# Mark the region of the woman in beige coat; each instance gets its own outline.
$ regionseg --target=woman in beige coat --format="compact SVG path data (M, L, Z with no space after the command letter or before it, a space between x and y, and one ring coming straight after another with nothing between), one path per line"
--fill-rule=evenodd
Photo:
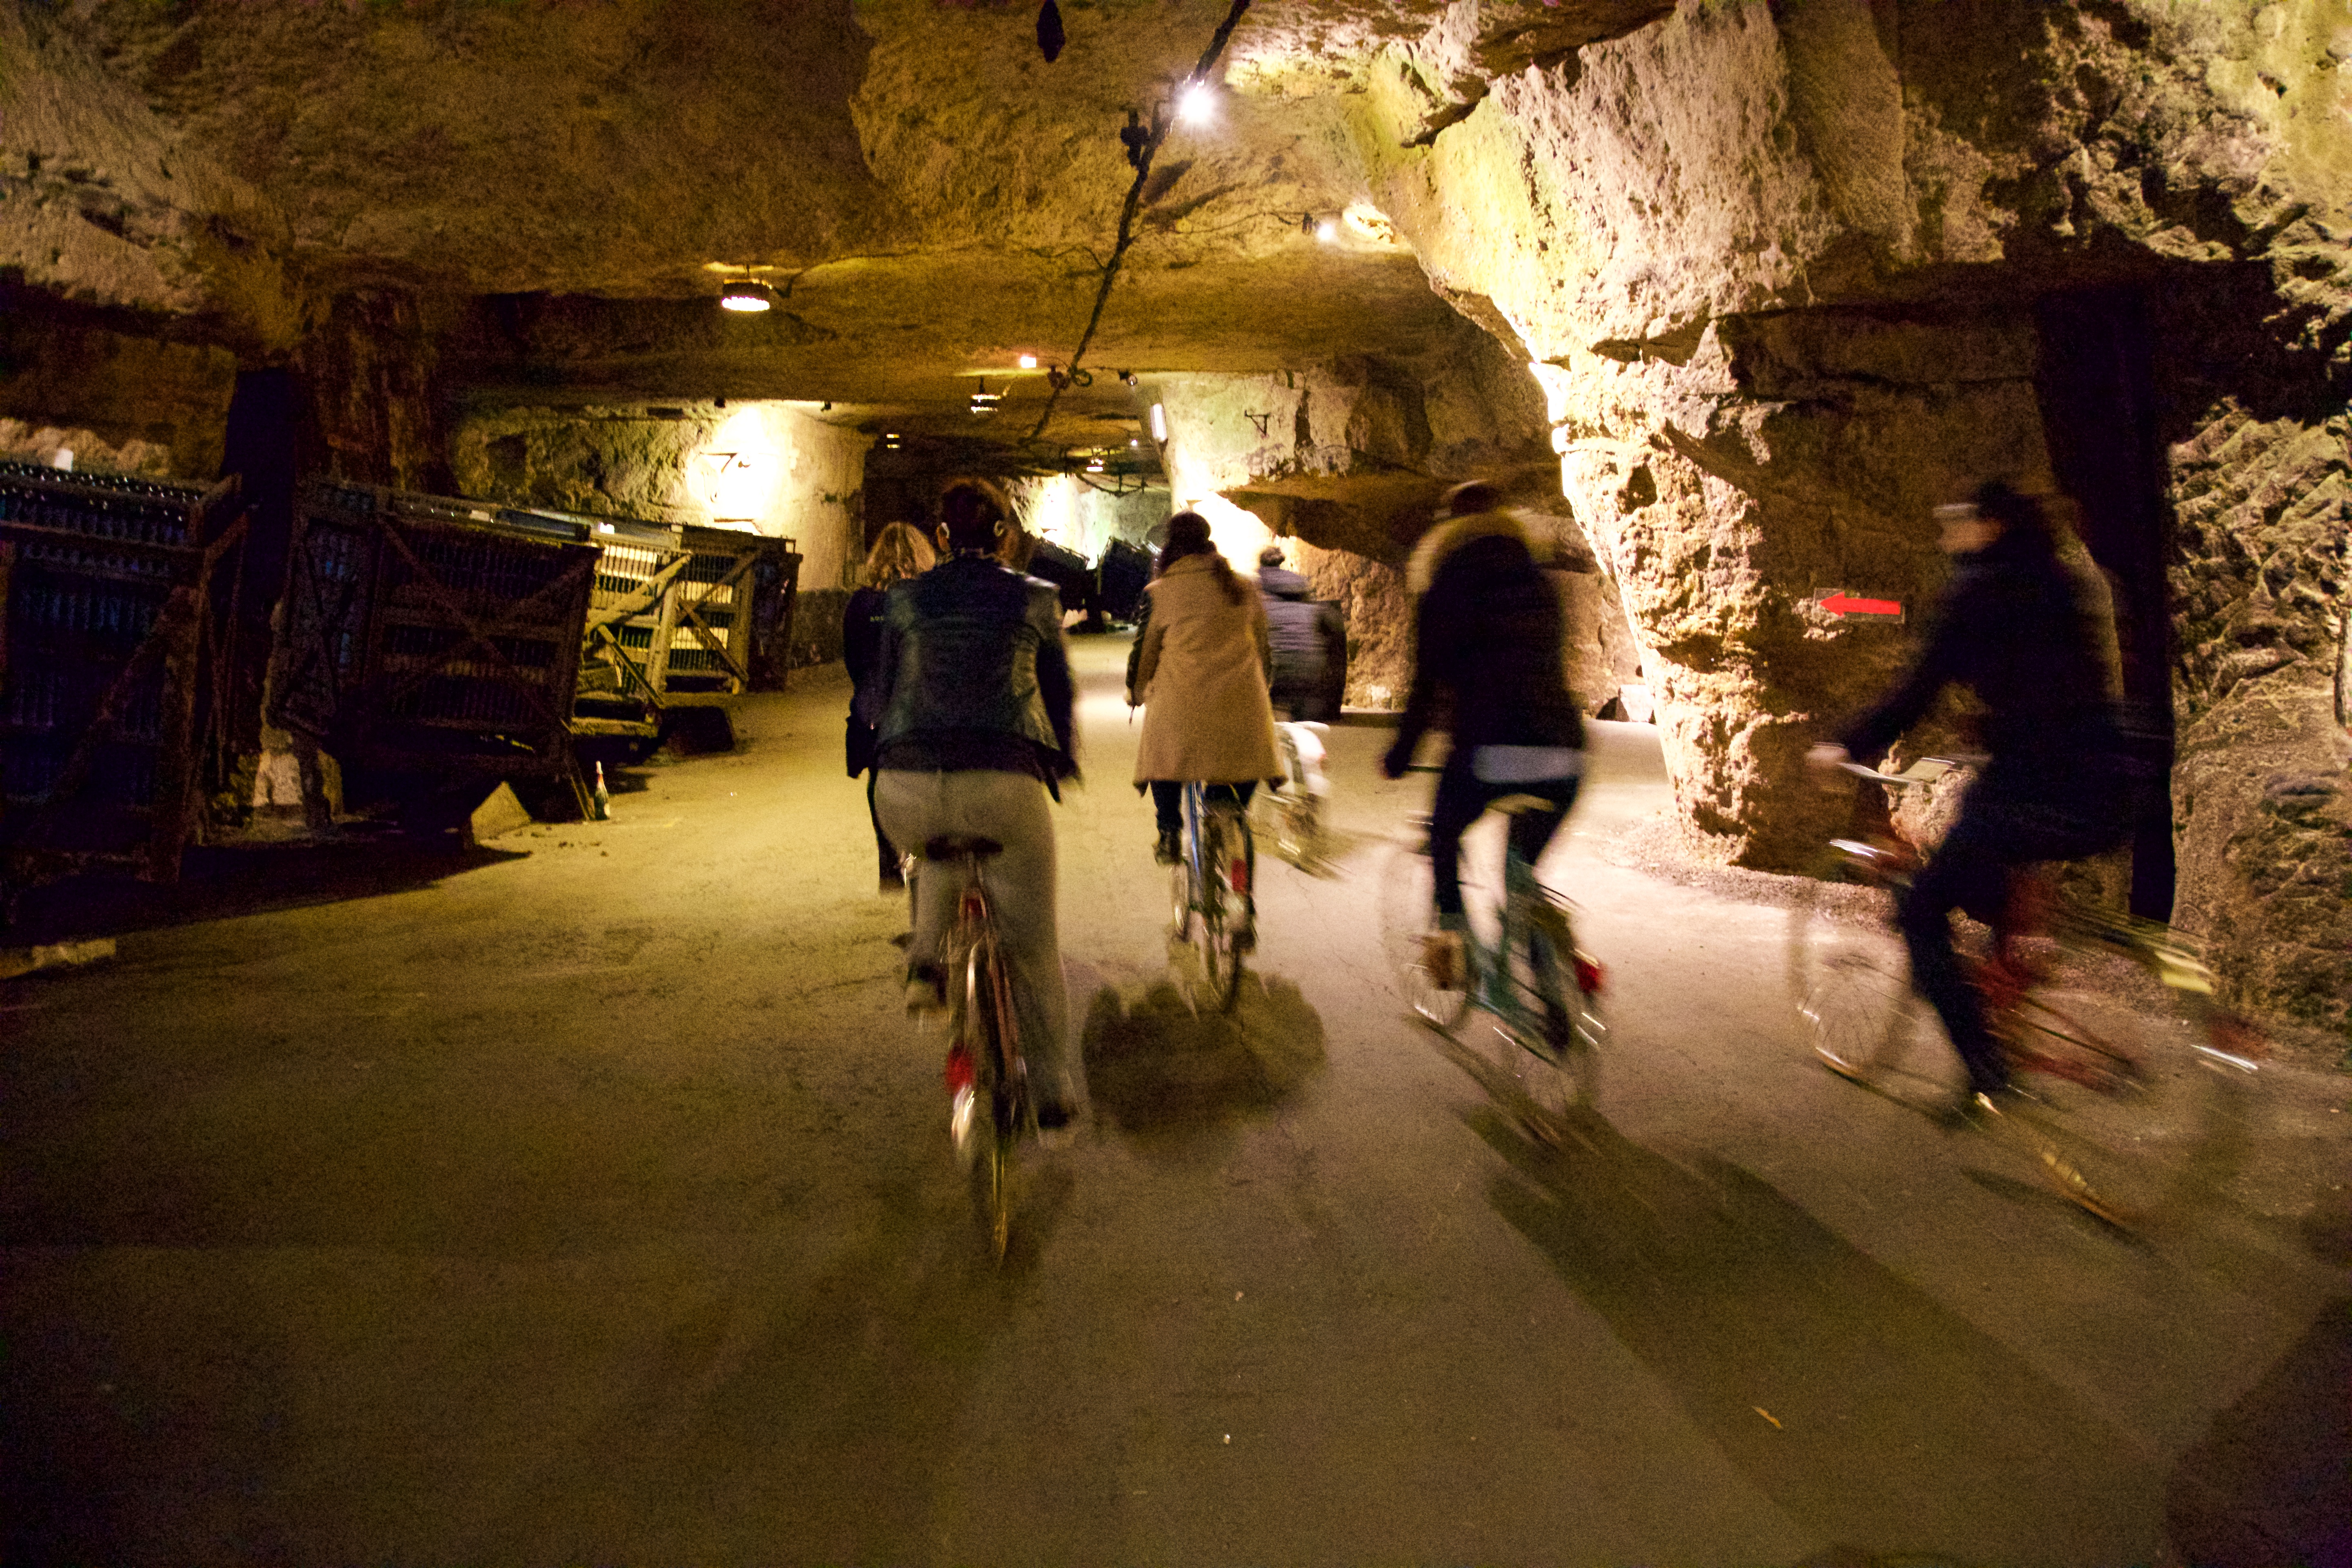
M1149 585L1149 610L1129 691L1129 703L1147 706L1134 782L1151 786L1158 829L1157 858L1171 865L1181 857L1181 785L1191 781L1210 784L1209 796L1246 805L1258 780L1279 775L1267 682L1269 647L1266 618L1258 587L1235 573L1213 544L1206 521L1189 510L1171 519L1158 578Z

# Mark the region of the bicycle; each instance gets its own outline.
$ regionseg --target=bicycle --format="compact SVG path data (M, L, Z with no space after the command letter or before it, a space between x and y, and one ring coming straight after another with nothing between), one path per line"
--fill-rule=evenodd
M1416 842L1398 846L1382 869L1381 895L1383 940L1410 1010L1450 1041L1470 1010L1481 1010L1493 1019L1494 1047L1486 1062L1513 1084L1533 1116L1522 1118L1538 1136L1555 1142L1571 1111L1592 1107L1597 1100L1600 1050L1608 1034L1600 1002L1606 977L1599 961L1576 944L1570 901L1538 882L1533 868L1505 837L1503 899L1474 912L1463 938L1464 972L1458 987L1439 986L1426 966L1427 939L1434 931L1433 870L1427 837L1428 816L1412 818ZM1509 816L1555 805L1531 795L1511 795L1491 803L1489 810ZM1465 896L1485 891L1465 875ZM1482 922L1495 931L1491 942L1480 933Z
M2236 1091L2256 1072L2259 1044L2245 1023L2218 1005L2211 972L2170 927L2106 910L2036 880L2020 887L2032 918L1960 956L1986 1003L1987 1025L2003 1049L2015 1095L1970 1100L1982 1125L2013 1130L2059 1194L2118 1227L2141 1224L2185 1205L2219 1173L2211 1167L2227 1153ZM1790 915L1789 978L1815 1055L1836 1074L1884 1092L1922 1040L1942 1037L1933 1012L1912 990L1907 950L1895 922L1896 901L1925 860L1864 799L1858 801L1855 837L1834 838ZM1895 774L1843 763L1856 778L1898 791L1922 788L1966 763L1929 757Z
M1283 775L1279 787L1263 793L1276 853L1304 869L1313 868L1320 861L1324 822L1331 786L1322 768L1326 753L1323 738L1329 727L1319 721L1277 721L1275 727Z
M935 865L961 867L963 884L955 921L949 932L944 963L950 1014L950 1046L944 1077L950 1094L950 1136L957 1157L971 1176L974 1202L998 1262L1005 1257L1011 1232L1010 1170L1016 1142L1040 1132L1020 1042L1011 983L982 874L983 862L1003 850L998 841L981 837L945 836L926 842L919 858Z
M1196 948L1211 995L1220 1011L1232 1011L1238 1000L1244 956L1255 949L1255 840L1244 810L1234 802L1207 800L1202 784L1188 782L1183 787L1184 832L1182 852L1172 873L1173 937Z

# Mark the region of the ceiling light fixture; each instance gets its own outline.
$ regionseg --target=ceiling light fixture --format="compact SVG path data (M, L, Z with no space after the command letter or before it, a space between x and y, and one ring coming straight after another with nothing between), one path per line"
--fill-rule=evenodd
M1198 126L1212 122L1215 117L1216 94L1207 82L1193 80L1180 89L1178 103L1178 118L1183 123Z
M754 279L730 279L724 286L719 300L722 309L738 313L763 313L773 308L776 302L774 292L768 285Z
M1150 427L1155 442L1165 443L1168 438L1168 422L1163 405L1156 403L1150 409Z
M1022 370L1035 370L1040 363L1036 354L1025 353L1019 356L1018 363Z
M1336 243L1339 237L1339 225L1329 218L1324 218L1318 223L1315 229L1315 234L1318 240L1326 244Z

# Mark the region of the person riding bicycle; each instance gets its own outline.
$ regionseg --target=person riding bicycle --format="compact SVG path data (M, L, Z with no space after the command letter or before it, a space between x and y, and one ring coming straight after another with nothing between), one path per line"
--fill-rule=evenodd
M1170 519L1159 576L1148 586L1149 615L1140 632L1128 693L1129 705L1146 707L1134 782L1150 789L1155 808L1157 860L1171 866L1181 858L1181 800L1184 783L1203 783L1209 799L1247 806L1258 780L1280 776L1266 679L1269 652L1267 620L1257 588L1234 572L1214 545L1206 519L1188 510Z
M1269 544L1260 552L1257 580L1265 599L1271 649L1270 699L1275 708L1286 711L1291 720L1329 721L1339 717L1340 679L1344 676L1346 630L1338 605L1312 600L1307 577L1284 566L1285 555L1280 546Z
M2117 848L2127 837L2128 777L2113 648L2112 612L2091 573L2067 564L2050 510L2037 499L1997 480L1979 488L1971 504L1937 508L1942 544L1956 566L1913 665L1882 700L1808 753L1809 765L1830 775L1851 757L1877 757L1924 715L1947 684L1969 686L1982 703L1981 740L1990 755L1947 836L1899 900L1897 917L1910 954L1913 987L1934 1007L1968 1070L1970 1092L1963 1111L2006 1091L2010 1077L2000 1047L1987 1028L1983 999L1970 984L1954 949L1949 916L1956 908L2004 930L2014 925L2015 871L2034 862L2079 858Z
M866 773L869 816L877 842L880 892L890 895L904 889L899 851L882 830L874 802L878 772L874 766L878 716L877 689L884 614L888 585L920 575L935 563L934 549L910 523L895 522L886 525L876 537L866 562L861 585L852 593L845 608L843 629L844 660L854 689L845 735L845 762L850 777Z
M1062 781L1076 778L1072 683L1055 587L1009 570L995 556L1006 526L1003 511L983 489L964 483L947 491L937 537L945 557L933 570L891 586L887 596L878 660L876 805L881 827L894 844L915 849L941 836L984 837L1003 846L985 868L1041 1128L1066 1126L1083 1101L1067 1037L1067 1002L1056 934L1056 839L1048 807ZM925 861L916 862L908 974L908 1009L918 1014L945 1007L940 948L961 897L959 879Z
M1501 507L1497 489L1474 481L1447 493L1444 517L1423 537L1408 563L1408 586L1417 596L1414 678L1397 735L1382 762L1388 778L1402 777L1423 734L1437 722L1440 696L1451 697L1451 748L1441 772L1428 826L1437 923L1423 959L1433 984L1449 991L1465 984L1462 933L1468 929L1459 878L1461 834L1495 801L1510 795L1534 795L1550 805L1514 816L1509 830L1514 847L1533 866L1572 805L1580 783L1585 737L1583 718L1563 679L1564 619L1559 596L1536 560L1523 525Z

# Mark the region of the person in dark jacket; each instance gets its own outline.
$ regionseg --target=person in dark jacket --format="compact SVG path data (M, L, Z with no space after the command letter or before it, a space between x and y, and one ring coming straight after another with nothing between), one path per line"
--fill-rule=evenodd
M1055 588L1001 565L995 552L1007 524L994 500L976 485L959 485L944 497L939 541L947 557L932 570L888 590L878 657L876 801L881 826L895 843L914 847L943 835L984 836L1003 846L987 870L1003 953L1007 960L1039 1123L1049 1130L1067 1124L1082 1101L1074 1060L1068 1047L1066 987L1057 945L1055 837L1047 801L1059 799L1059 783L1076 776L1072 684ZM917 861L907 991L909 1012L932 1012L946 1005L940 950L961 893L960 879Z
M844 661L854 688L845 742L848 776L867 775L866 795L877 847L880 892L889 894L904 890L899 852L882 830L874 802L877 773L873 765L879 711L877 686L886 590L896 582L909 580L930 569L936 559L931 546L911 524L897 522L887 525L877 536L866 562L861 586L852 593L845 610L843 631Z
M1436 716L1440 696L1450 698L1452 745L1440 774L1429 830L1438 930L1423 957L1433 983L1448 990L1465 983L1460 933L1467 929L1459 877L1460 836L1496 799L1517 793L1552 802L1549 810L1521 813L1511 820L1512 843L1530 865L1535 864L1569 811L1580 786L1585 738L1582 718L1563 678L1564 618L1559 597L1535 559L1521 524L1500 508L1497 491L1475 481L1449 492L1446 516L1423 539L1408 565L1408 586L1418 594L1414 678L1399 731L1382 763L1387 777L1401 778Z
M1339 605L1313 601L1306 576L1284 567L1281 547L1270 544L1260 552L1258 580L1265 601L1272 652L1271 700L1277 710L1286 710L1291 720L1329 721L1339 717L1334 677L1344 672L1346 631Z
M1981 1000L1956 958L1948 916L1957 908L1999 926L2007 921L2015 868L2034 862L2083 858L2119 847L2127 835L2128 787L2113 649L2112 610L2095 576L2063 561L2049 511L2033 498L1996 481L1979 489L1972 504L1937 509L1943 545L1956 565L1913 665L1883 699L1809 754L1810 764L1828 774L1851 757L1876 758L1927 712L1944 686L1967 685L1983 703L1980 739L1990 755L1947 837L1902 898L1897 914L1911 957L1914 987L1934 1006L1967 1068L1976 1107L2008 1089L2001 1051L1986 1028Z

